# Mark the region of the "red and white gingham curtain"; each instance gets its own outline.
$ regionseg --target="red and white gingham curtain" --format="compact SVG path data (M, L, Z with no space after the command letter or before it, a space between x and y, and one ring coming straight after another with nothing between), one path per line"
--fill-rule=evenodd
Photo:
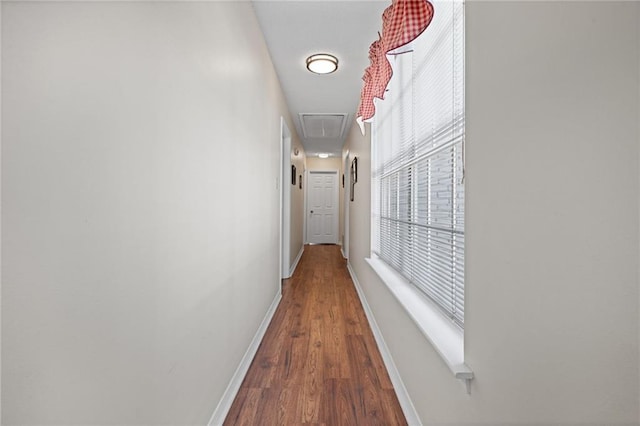
M375 113L374 98L384 99L384 93L392 75L391 66L387 58L388 54L399 54L404 53L400 48L411 42L421 34L429 25L433 17L434 9L432 4L426 0L393 0L392 4L384 12L382 16L382 36L371 44L369 51L370 66L366 69L363 78L364 83L361 93L361 97L356 119L364 136L364 127L363 122L371 119Z

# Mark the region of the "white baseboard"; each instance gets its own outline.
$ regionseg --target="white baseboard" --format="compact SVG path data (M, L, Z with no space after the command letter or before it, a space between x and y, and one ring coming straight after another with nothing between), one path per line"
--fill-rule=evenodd
M304 251L304 244L301 248L299 253L298 254L291 267L289 275L287 278L289 278L293 275L302 256Z
M226 389L208 423L209 426L218 426L222 425L227 415L245 377L267 329L282 297L280 290L279 290L267 312L254 337Z
M394 388L405 417L409 425L423 425L399 373L380 330L355 273L349 261L347 267L372 330L373 334Z

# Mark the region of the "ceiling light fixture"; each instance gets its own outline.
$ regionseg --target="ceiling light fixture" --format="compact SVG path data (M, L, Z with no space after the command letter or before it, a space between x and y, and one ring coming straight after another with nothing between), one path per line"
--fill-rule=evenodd
M323 158L324 159L329 157L329 154L325 153L322 153L318 154L319 159L320 158Z
M306 60L306 66L308 70L314 73L319 74L328 74L333 72L337 70L338 66L338 60L335 56L328 54L315 54L310 56Z

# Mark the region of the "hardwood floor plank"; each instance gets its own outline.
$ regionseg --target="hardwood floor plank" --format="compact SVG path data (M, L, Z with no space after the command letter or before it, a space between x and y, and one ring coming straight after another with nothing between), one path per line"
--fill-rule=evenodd
M385 420L385 424L389 425L408 426L406 419L403 414L401 407L395 393L396 392L392 389L382 391L386 394L386 397L381 398L381 402L383 406L384 416Z
M340 415L338 424L352 425L357 425L362 424L362 415L358 408L357 392L354 389L353 380L338 380L338 386L337 411Z
M235 421L232 424L240 426L250 426L258 424L256 417L256 413L262 392L262 389L252 388L241 388L242 396L241 395L242 402L236 413L234 413L233 417Z
M298 405L298 398L300 393L300 389L297 385L280 389L278 398L275 409L276 412L276 421L272 424L283 425L289 425L298 423L302 415ZM275 408L272 405L271 410Z
M311 323L309 344L306 367L304 371L304 380L301 394L302 418L303 423L318 423L322 395L323 377L323 360L321 320L314 319Z
M361 416L368 419L373 423L381 423L383 415L383 407L380 401L380 393L381 389L377 371L375 369L362 336L349 336L348 341L349 355L353 366L360 366L357 370L357 379L355 382Z
M353 289L348 288L348 285L353 285L350 279L341 280L343 284L340 289L340 297L342 304L343 311L345 315L345 329L346 335L362 335L362 331L361 322L363 319L358 313L362 308L357 299L357 295Z
M347 350L346 341L346 334L344 324L344 316L339 306L339 299L334 295L334 304L329 311L324 324L326 338L324 344L325 366L325 378L351 378L351 373L350 364L344 359L344 354Z
M293 277L284 282L283 297L225 421L225 425L391 425L407 425L379 351L338 246L307 246Z

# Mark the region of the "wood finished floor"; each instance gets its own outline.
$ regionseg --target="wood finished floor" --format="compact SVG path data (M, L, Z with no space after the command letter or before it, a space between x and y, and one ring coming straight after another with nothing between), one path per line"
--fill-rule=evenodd
M370 328L338 246L315 245L307 247L293 277L285 281L282 300L277 310L223 425L285 425L308 424L332 426L337 425L407 425Z

